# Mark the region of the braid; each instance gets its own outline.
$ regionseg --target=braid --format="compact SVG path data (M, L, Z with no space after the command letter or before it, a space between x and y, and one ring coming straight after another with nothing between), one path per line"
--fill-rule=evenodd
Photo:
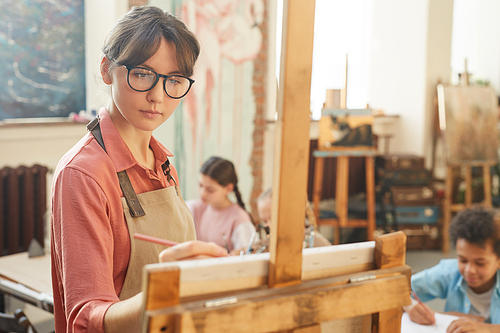
M252 223L254 223L254 221L252 217L246 210L245 205L243 201L237 185L235 182L234 187L234 189L233 190L235 194L236 198L238 202L238 204L242 209L246 211Z
M243 203L242 198L238 188L237 184L234 184L234 192L236 196L239 206L245 210L246 210L244 202Z

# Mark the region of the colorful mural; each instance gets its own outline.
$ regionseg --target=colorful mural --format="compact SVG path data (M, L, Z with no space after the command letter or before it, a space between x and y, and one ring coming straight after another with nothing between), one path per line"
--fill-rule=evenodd
M70 112L77 112L85 108L85 77L84 12L83 0L24 0L1 0L0 5L0 76L4 80L0 87L0 119L12 118L68 116Z
M165 126L170 129L166 143L173 151L175 164L180 171L179 176L185 198L197 198L197 187L198 171L202 163L212 155L222 156L234 161L240 180L240 188L247 203L250 199L252 172L249 162L253 143L252 139L255 113L255 98L252 90L254 69L253 60L257 57L262 45L262 35L259 26L264 18L264 4L262 0L173 0L171 9L165 8L180 17L197 36L201 44L201 52L193 78L196 82L174 115L176 121L169 121ZM170 146L173 138L174 147ZM172 130L175 134L172 139Z

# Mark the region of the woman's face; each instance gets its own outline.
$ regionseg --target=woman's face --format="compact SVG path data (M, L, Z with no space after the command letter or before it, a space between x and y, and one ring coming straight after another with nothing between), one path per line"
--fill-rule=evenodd
M491 239L486 242L484 247L469 242L464 239L459 238L456 243L459 271L471 289L477 293L483 293L489 290L494 284L497 271L500 267L500 260L494 251Z
M111 93L112 99L108 111L115 125L120 132L129 132L134 130L138 130L150 132L154 130L170 117L180 102L180 99L172 99L164 92L163 85L164 78L160 78L156 85L151 90L144 92L139 92L132 89L127 82L127 69L123 66L114 67L109 73L103 66L106 60L102 61L101 68L104 82L111 85ZM137 66L150 69L160 74L170 75L175 74L181 74L177 65L175 46L162 38L160 46L157 52L145 62Z

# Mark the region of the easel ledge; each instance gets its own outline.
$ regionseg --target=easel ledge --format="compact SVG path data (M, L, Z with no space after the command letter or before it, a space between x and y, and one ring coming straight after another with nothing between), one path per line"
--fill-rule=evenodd
M147 265L147 275L178 268L181 272L179 292L179 298L251 289L267 286L270 255L269 253L257 254L200 260L196 260ZM374 258L375 241L367 242L346 244L342 245L303 249L303 255L301 280L305 281L375 269Z
M399 332L402 306L409 304L411 267L405 265L406 237L402 231L377 237L375 241L313 249L304 251L303 264L305 280L298 284L282 287L266 288L265 269L257 269L252 276L253 267L262 267L269 264L269 255L264 254L211 260L148 265L144 269L144 286L145 308L142 332L272 332L297 329L333 320L372 314L372 323L375 332ZM204 292L200 286L208 286L209 292Z

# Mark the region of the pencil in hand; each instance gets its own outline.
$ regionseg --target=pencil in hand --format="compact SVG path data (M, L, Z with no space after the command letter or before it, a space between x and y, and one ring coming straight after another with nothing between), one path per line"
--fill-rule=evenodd
M138 233L134 233L133 237L136 239L137 239L154 243L167 246L173 246L178 244L179 243L168 240L158 238L151 236L146 235Z
M434 314L430 311L429 310L419 298L414 291L411 291L411 294L414 299L420 304L429 316L429 318L432 318L432 324L435 325L435 318Z

